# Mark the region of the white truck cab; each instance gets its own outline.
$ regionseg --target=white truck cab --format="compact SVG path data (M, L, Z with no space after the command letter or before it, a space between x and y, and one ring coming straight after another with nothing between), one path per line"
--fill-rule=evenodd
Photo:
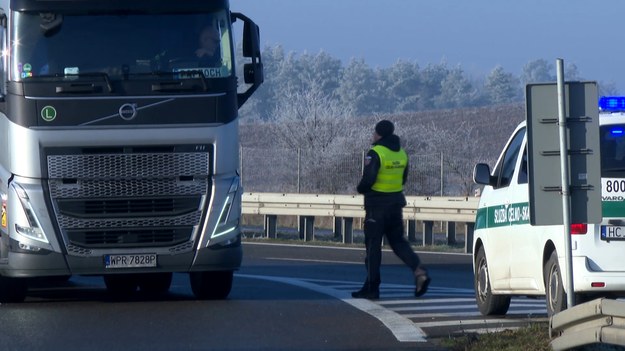
M543 226L532 226L530 222L526 125L524 121L515 129L502 152L492 172L487 164L477 164L472 175L476 183L485 185L477 212L473 245L473 254L475 289L477 305L482 315L503 315L508 311L511 296L546 296L547 311L550 316L566 308L566 289L565 258L563 229L561 225ZM571 228L574 293L577 303L599 296L617 297L625 295L625 180L625 97L602 97L599 102L602 202L603 221L599 224L573 223Z

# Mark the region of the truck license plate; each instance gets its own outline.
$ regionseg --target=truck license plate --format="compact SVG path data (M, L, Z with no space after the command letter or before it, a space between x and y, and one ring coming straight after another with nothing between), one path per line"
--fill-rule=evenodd
M601 240L609 241L612 240L625 240L625 227L621 226L601 226Z
M120 268L134 268L153 267L157 266L157 254L122 254L120 255L105 255L105 268L113 268L111 269Z

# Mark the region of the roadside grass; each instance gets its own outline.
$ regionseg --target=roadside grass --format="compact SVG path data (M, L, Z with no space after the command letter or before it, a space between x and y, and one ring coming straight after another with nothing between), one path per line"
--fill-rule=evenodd
M528 326L513 330L506 330L498 332L479 334L475 333L450 336L449 338L436 340L437 343L451 351L546 351L551 350L548 326L548 322L531 322Z

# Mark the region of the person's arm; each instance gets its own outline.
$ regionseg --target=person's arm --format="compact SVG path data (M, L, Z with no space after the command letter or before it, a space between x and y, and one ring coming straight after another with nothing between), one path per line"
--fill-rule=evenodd
M361 179L357 187L358 193L363 194L367 193L372 191L371 187L372 187L376 180L377 176L380 166L380 161L378 156L376 152L371 149L366 155L362 178Z

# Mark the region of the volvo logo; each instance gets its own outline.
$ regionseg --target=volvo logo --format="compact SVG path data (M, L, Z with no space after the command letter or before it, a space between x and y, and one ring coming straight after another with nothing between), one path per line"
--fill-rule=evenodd
M137 109L136 104L131 103L127 103L122 105L119 109L119 114L121 118L127 121L129 121L135 118L137 114Z

